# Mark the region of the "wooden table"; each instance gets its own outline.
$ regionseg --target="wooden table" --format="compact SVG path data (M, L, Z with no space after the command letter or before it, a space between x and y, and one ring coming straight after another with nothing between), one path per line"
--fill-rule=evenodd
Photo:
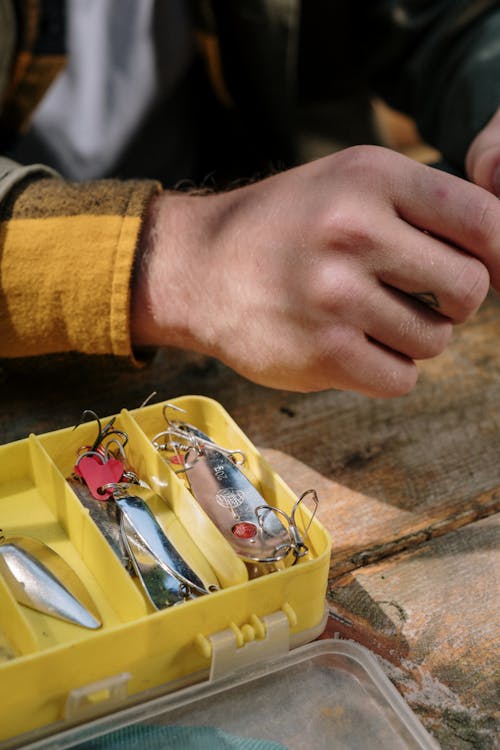
M33 369L11 368L2 371L0 443L78 423L83 408L92 408L103 416L138 406L155 389L158 401L189 393L205 394L220 401L296 492L315 486L320 496L320 518L334 537L328 597L331 615L326 633L362 642L378 655L383 668L443 748L454 750L484 750L500 746L498 727L498 683L499 601L498 567L500 476L500 300L492 295L472 321L458 329L447 352L435 360L422 364L419 384L409 396L393 400L372 400L342 391L303 395L264 389L250 383L212 361L162 351L151 366L139 372L103 359L74 358L40 363Z

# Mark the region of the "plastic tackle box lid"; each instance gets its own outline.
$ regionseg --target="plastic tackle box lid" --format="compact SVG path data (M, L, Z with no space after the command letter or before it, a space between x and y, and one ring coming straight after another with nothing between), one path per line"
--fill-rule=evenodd
M360 750L376 748L387 750L435 750L440 747L426 730L386 676L372 654L364 647L351 641L332 639L317 641L289 652L283 656L213 682L198 684L126 709L27 746L31 750L61 750L86 744L93 738L92 748L120 747L125 750L179 747L199 748L258 747L282 747L288 750L332 750ZM220 746L212 733L210 744L206 744L207 728L221 729ZM175 731L178 737L190 736L189 745L169 743L169 737L175 739ZM137 744L138 736L142 731L143 744ZM195 736L206 738L196 743ZM228 739L236 740L234 746Z

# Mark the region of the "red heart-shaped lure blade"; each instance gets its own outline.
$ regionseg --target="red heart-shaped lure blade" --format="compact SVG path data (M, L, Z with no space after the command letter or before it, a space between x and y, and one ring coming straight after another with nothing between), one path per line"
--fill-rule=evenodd
M94 499L104 501L108 499L112 493L112 489L101 490L102 487L111 483L116 483L121 480L124 470L123 462L111 456L105 463L100 463L98 458L94 456L85 456L78 461L77 472L85 481L91 494Z

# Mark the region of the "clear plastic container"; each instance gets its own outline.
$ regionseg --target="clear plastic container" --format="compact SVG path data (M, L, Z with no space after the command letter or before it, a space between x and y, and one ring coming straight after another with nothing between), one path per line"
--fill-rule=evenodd
M25 750L63 750L137 723L143 726L216 727L233 736L273 741L290 750L360 750L378 748L385 750L435 750L440 747L428 733L388 679L371 653L357 643L338 640L322 640L296 649L281 657L212 682L195 685L132 707L45 740L25 746ZM210 750L217 750L217 744L210 744ZM165 747L164 737L158 748ZM200 744L200 750L209 746Z

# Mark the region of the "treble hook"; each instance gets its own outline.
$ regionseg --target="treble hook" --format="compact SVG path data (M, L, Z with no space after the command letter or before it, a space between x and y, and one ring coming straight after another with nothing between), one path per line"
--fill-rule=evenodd
M106 460L108 460L110 456L114 458L116 457L116 454L111 451L111 445L115 445L118 449L117 452L120 456L124 464L127 461L126 456L124 448L126 444L126 442L122 444L116 437L111 437L106 443L102 445L102 449L104 453Z
M132 484L138 484L145 487L149 487L146 483L140 480L136 472L131 468L124 448L128 440L128 435L119 431L112 431L112 434L118 434L122 436L127 440L123 443L115 437L111 437L106 443L102 445L105 461L109 460L110 456L114 458L120 457L123 464L124 471L122 477ZM115 453L110 449L113 444L117 447L117 452Z
M319 504L319 500L315 489L311 488L302 493L295 503L292 509L291 517L296 527L295 516L299 507L305 500L306 496L311 495L314 506L313 510L309 512L311 512L311 517L303 535L303 539L307 539L311 525L316 515Z
M163 416L167 424L171 428L175 428L176 423L171 423L167 415L167 409L172 409L181 413L186 414L186 410L174 404L168 402L164 404L162 411Z
M121 430L116 429L112 429L106 431L102 437L116 436L107 441L106 445L109 445L110 443L114 443L124 449L127 444L129 439L127 433ZM124 442L120 442L118 438L122 438Z
M89 415L97 422L98 430L97 436L94 442L90 448L90 451L95 452L104 438L110 431L115 421L116 417L113 417L103 428L101 421L98 416L93 410L85 409L82 413L79 423L72 429L75 430L84 422L86 416Z
M75 468L79 466L80 462L85 458L94 456L100 460L103 465L108 461L108 456L104 455L100 452L93 450L86 450L79 454L77 459L75 463Z
M222 446L216 442L198 428L186 422L171 421L167 415L167 410L170 409L186 414L186 410L174 404L167 402L163 407L162 412L168 428L154 436L151 441L154 447L159 451L172 450L178 455L178 448L186 450L195 449L200 456L203 448L208 448L216 450L223 454L232 460L235 465L239 466L245 463L246 459L245 453L239 449L229 449ZM188 445L186 446L168 439L172 437L187 441ZM160 438L165 438L163 443L158 442Z
M293 552L295 558L293 564L297 563L298 559L304 556L308 553L309 549L304 540L307 539L311 525L316 514L319 502L315 489L308 489L298 498L293 507L290 516L280 508L267 505L260 505L255 511L259 525L263 527L263 515L267 512L273 512L281 516L286 520L290 541L289 545L282 544L275 548L276 553L280 550L288 546L288 550ZM314 507L310 520L302 536L297 525L295 517L298 509L308 495L312 496Z

